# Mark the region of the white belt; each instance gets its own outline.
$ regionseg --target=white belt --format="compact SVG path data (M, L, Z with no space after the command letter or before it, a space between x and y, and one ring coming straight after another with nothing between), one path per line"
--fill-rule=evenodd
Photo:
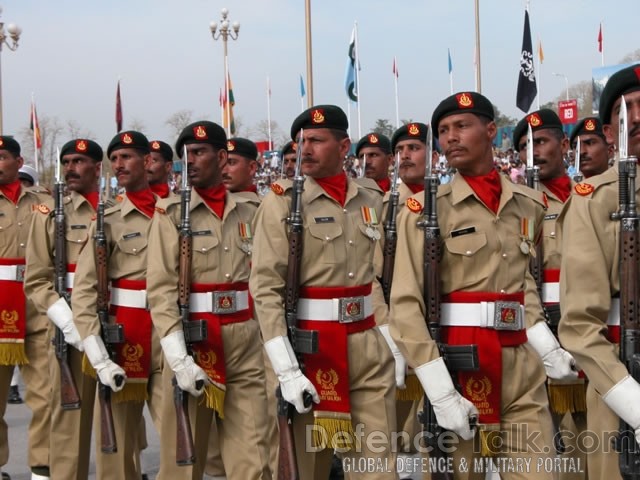
M190 313L204 313L227 314L249 309L249 296L247 290L230 290L228 291L217 291L202 293L190 293Z
M66 288L68 289L72 289L74 280L75 272L67 272L66 277Z
M542 284L542 303L559 303L560 299L559 294L559 282L546 282Z
M148 308L147 299L147 294L146 290L135 290L112 287L110 301L111 305L123 307L146 309Z
M611 307L607 319L607 326L620 326L620 298L611 298Z
M0 280L16 281L20 282L24 281L25 265L2 265L0 268Z
M504 301L497 301L493 302L467 303L440 303L441 319L440 324L443 326L459 327L457 326L469 326L486 328L490 328L498 330L510 330L515 331L524 329L524 306L518 302ZM512 313L511 317L503 317L503 312L508 308L508 313Z
M323 321L338 321L342 323L349 323L365 319L373 314L372 294L364 296L347 297L328 299L321 299L299 298L297 308L297 317L302 320Z

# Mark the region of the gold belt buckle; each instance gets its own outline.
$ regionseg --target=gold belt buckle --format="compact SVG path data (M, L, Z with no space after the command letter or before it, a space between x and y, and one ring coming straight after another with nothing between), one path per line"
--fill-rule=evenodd
M216 314L228 314L237 312L237 291L213 291L213 307L212 311Z
M494 329L498 330L515 331L522 330L524 327L521 305L519 302L511 301L503 301L499 300L494 302L495 307L494 320Z
M354 297L344 297L339 299L339 323L351 323L363 320L364 318L364 296L356 296Z

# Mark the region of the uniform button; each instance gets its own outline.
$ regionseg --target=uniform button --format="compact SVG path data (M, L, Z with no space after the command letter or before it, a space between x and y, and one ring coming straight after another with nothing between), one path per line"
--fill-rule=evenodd
M206 251L206 248L204 247L202 247L201 250L201 251L205 252L203 251Z
M500 292L501 294L505 294L507 292L503 289L501 289Z
M507 254L505 253L503 253L502 256L503 258L507 258Z
M22 226L23 223L22 222L18 222L18 226Z
M231 276L231 274L227 273L226 275L225 273L225 278L229 279Z
M348 275L349 278L354 278L354 276L355 276L353 272L349 272Z
M25 247L25 244L24 243L20 243L20 247L23 248Z
M137 249L135 248L133 248L132 251L133 253L137 253Z
M348 213L348 210L347 209L343 209L343 213Z
M470 256L472 253L472 251L468 250L465 252L465 255Z
M327 236L325 238L327 241L331 239L329 238L331 237Z
M349 245L353 245L354 243L354 241L353 240L349 240L348 243Z
M550 237L555 237L555 232L550 232Z

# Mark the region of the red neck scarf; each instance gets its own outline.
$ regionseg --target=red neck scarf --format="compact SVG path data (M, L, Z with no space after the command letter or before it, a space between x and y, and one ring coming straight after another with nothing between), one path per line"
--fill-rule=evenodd
M169 185L166 183L157 183L159 184L154 184L150 185L150 188L152 192L156 195L161 198L168 198L171 192L170 193Z
M542 181L543 184L556 196L564 203L566 202L569 197L571 193L571 179L566 175L554 178Z
M127 192L126 194L129 199L134 205L137 209L150 218L152 218L155 211L156 198L150 188L148 188L135 192Z
M8 184L0 185L0 190L12 203L17 204L17 202L21 192L21 184L20 180L16 180L13 182Z
M222 220L226 201L226 187L222 184L208 188L200 188L194 187L195 190L209 207L210 207L219 218Z
M342 172L337 175L323 178L315 178L316 181L330 197L337 201L342 206L344 206L346 199L347 188L348 180L345 172Z
M502 191L499 174L496 169L492 169L489 174L477 176L469 176L461 175L480 199L487 207L495 213L497 213L500 202L501 191Z
M251 184L251 185L244 189L238 191L243 192L249 192L258 194L257 193L257 186L253 184Z
M424 183L421 183L417 184L406 184L406 185L411 191L414 194L425 191L424 190Z
M391 180L387 177L380 180L376 180L377 185L384 191L382 192L387 192L390 190L391 186Z
M99 192L97 191L93 191L85 194L81 194L90 204L93 208L95 210L97 210L97 206L99 197Z

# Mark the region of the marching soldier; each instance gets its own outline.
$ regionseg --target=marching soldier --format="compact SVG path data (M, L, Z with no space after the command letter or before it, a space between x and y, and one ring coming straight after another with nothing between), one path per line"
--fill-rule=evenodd
M201 120L184 128L176 143L176 151L181 155L186 144L189 179L192 186L190 212L191 229L193 233L193 257L191 265L191 297L190 312L193 320L206 320L207 338L192 344L193 355L188 353L178 305L180 198L169 199L162 203L163 213L156 216L152 223L149 256L154 260L149 263L148 275L151 310L155 329L159 334L167 365L163 380L166 391L171 391L171 381L174 374L179 387L190 394L189 401L190 419L195 441L196 464L188 466L176 466L176 416L172 398L166 395L163 407L161 462L158 479L199 479L203 476L212 421L216 423L219 444L226 473L228 479L269 479L264 364L258 325L254 319L248 289L252 235L250 226L256 207L248 198L228 193L222 181L222 170L227 161L227 140L223 129L215 123ZM205 400L198 399L205 392Z
M25 401L33 413L29 427L29 461L33 480L49 479L50 382L48 376L48 322L46 316L39 315L32 301L26 299L23 289L25 258L28 245L28 233L33 211L47 207L41 205L50 198L22 185L18 178L18 171L23 165L19 143L10 136L0 136L0 289L2 293L0 297L0 418L0 468L6 464L9 456L8 429L4 416L6 411L7 397L14 366L19 366L27 388ZM2 472L2 479L10 478L6 472Z
M110 304L111 321L122 325L125 342L116 345L114 359L110 358L101 335L101 326L96 312L97 290L97 259L95 245L87 245L80 254L73 285L72 308L85 352L100 381L114 392L112 404L117 450L114 454L102 453L100 442L96 442L97 474L98 479L139 479L141 475L138 466L139 429L145 400L148 405L154 422L159 431L160 417L159 411L162 397L161 374L162 361L158 337L153 327L147 306L146 289L146 273L150 222L155 213L156 198L148 186L147 171L149 161L149 140L137 131L124 131L115 136L108 146L107 155L120 186L126 191L115 206L105 211L104 220L107 243L107 276L111 283ZM96 231L96 223L92 222L88 238L93 238ZM96 422L96 438L100 438L101 424ZM119 382L118 377L125 377L125 382Z
M91 431L96 384L94 379L82 373L82 345L79 333L74 323L72 311L66 300L57 293L54 282L55 230L55 220L52 209L43 205L33 219L29 235L32 240L29 244L26 255L28 267L26 271L24 290L39 311L48 316L52 323L62 331L68 346L68 361L80 399L80 409L64 409L61 403L61 379L60 364L56 361L53 349L49 348L49 369L51 376L51 409L50 454L51 480L87 479L89 470ZM75 139L66 143L59 152L62 172L69 193L63 200L65 228L67 275L67 289L71 289L79 253L90 239L88 234L91 221L95 217L98 199L98 184L103 156L102 148L93 141L86 139Z
M563 252L560 283L562 310L559 335L563 345L573 354L589 380L587 391L587 422L589 430L598 436L594 443L599 447L587 456L589 475L595 478L620 479L618 454L610 447L612 438L617 436L619 425L618 415L635 430L635 438L640 441L640 385L631 376L619 358L618 347L620 340L620 222L611 219L611 213L618 211L618 164L584 183L578 195L573 195L562 219ZM607 141L618 146L621 99L622 95L627 106L628 138L628 152L630 156L640 157L640 141L636 133L640 128L640 70L637 65L623 69L611 76L604 89L600 101L600 118ZM636 203L640 199L636 182Z
M147 168L147 175L149 186L154 194L161 198L168 198L171 194L171 190L169 185L169 181L173 167L173 152L170 146L165 142L158 140L153 140L149 142L150 154L150 161Z
M587 178L604 173L609 167L609 163L614 153L614 148L613 144L608 142L604 133L602 123L598 117L586 117L578 122L571 133L570 140L570 146L575 152L578 137L580 140L580 159L576 159L576 164L579 160L580 172Z
M267 354L280 383L283 398L294 406L298 413L294 418L295 447L301 479L327 479L334 449L339 448L345 462L354 463L364 458L388 465L388 470L345 472L347 478L395 479L395 456L389 444L372 450L365 440L374 431L388 439L395 428L395 389L393 357L384 338L377 329L374 311L384 306L381 289L375 278L374 253L381 235L380 217L382 206L380 191L371 180L356 181L348 179L343 169L343 160L350 147L347 131L348 122L343 110L330 104L307 109L295 119L291 128L291 136L294 141L305 131L301 143L302 173L306 176L301 209L304 225L300 280L298 305L298 329L318 331L318 352L304 355L304 373L301 368L288 338L284 320L283 299L286 280L288 241L286 219L290 214L291 182L287 180L276 181L258 209L255 221L255 238L250 287L255 302ZM304 405L303 392L311 395L316 405ZM364 436L353 437L357 429ZM316 432L312 441L310 431Z
M295 173L296 155L296 151L297 145L294 141L290 141L286 143L281 152L282 162L282 173L281 177L291 180L293 179Z
M257 187L254 183L254 178L258 168L258 164L257 160L258 152L255 143L245 138L236 137L228 140L227 144L228 158L227 162L222 170L222 181L229 192L242 192L255 195L246 195L250 198L259 201L257 193Z
M386 136L375 133L371 133L361 138L357 144L355 152L357 157L364 168L364 176L373 179L385 193L389 191L391 186L389 176L389 169L392 164L394 158L392 153L390 140Z
M413 195L399 214L397 248L394 277L414 277L415 282L393 282L391 294L391 334L416 374L432 406L439 425L461 437L453 456L454 478L484 478L484 473L470 468L479 452L516 460L528 458L533 464L548 457L553 435L545 387L546 373L555 378L574 378L570 355L563 351L546 325L534 281L529 271L529 260L540 232L544 209L542 195L530 189L513 184L498 174L493 165L492 144L497 132L492 104L486 97L474 92L461 92L444 99L434 111L431 124L450 165L458 170L451 183L438 187L437 214L441 237L442 256L439 262L439 286L431 287L429 293L441 291L441 341L449 345L477 344L480 367L477 371L454 372L452 377L425 322L424 275L423 267L425 232L418 226L424 195ZM501 472L501 478L553 478L553 473L533 469L524 475ZM522 434L525 430L541 432L535 445L526 442ZM470 423L470 417L478 415L478 439ZM454 382L461 386L460 394L454 386Z

